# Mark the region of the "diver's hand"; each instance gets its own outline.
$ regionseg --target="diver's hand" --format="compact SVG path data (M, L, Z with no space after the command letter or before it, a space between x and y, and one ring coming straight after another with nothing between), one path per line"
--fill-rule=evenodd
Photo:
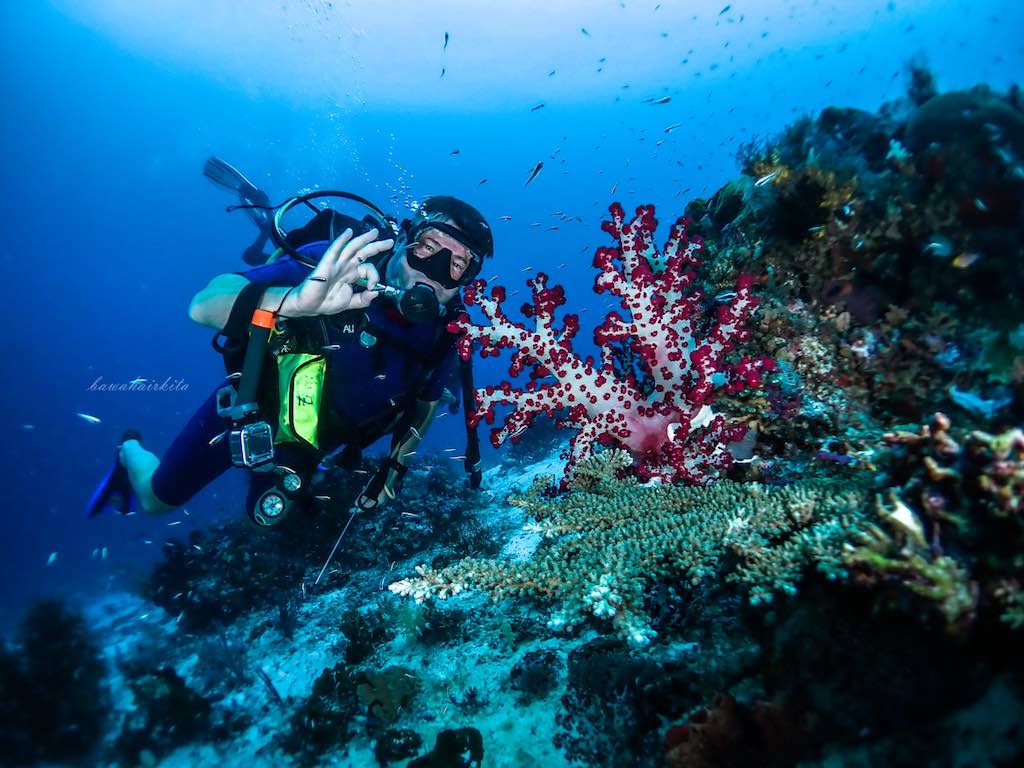
M349 228L331 244L311 274L291 292L281 310L281 314L288 317L331 315L350 309L366 308L378 295L375 288L379 280L378 272L373 265L364 263L366 259L393 248L394 239L376 240L379 231L375 228L353 239L353 231ZM367 290L355 294L353 287L358 280L364 280Z
M370 512L379 509L395 499L397 495L397 490L406 472L406 467L398 462L390 458L385 460L371 478L355 500L352 511Z

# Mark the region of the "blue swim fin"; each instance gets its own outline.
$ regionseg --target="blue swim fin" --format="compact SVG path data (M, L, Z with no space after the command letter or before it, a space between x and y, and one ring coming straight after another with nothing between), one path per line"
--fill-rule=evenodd
M136 500L127 470L119 460L121 444L130 439L141 440L141 434L134 430L127 430L115 451L114 462L93 493L86 507L86 517L91 518L96 517L109 505L122 515L127 515L136 511Z

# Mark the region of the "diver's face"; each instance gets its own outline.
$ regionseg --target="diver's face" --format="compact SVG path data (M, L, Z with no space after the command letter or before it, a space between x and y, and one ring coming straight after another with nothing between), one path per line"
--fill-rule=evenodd
M428 258L446 247L452 252L450 274L453 280L458 280L465 272L471 261L469 250L451 236L438 230L427 228L409 250L413 250L418 258ZM386 283L405 289L411 288L418 283L423 283L433 288L440 302L445 304L460 293L460 288L446 288L415 268L410 264L406 250L401 249L395 258L390 259ZM449 219L447 223L454 225L453 221Z
M412 245L412 250L417 257L423 259L429 258L443 249L448 249L452 254L449 272L452 280L459 280L465 272L472 258L467 247L450 235L435 229L427 228L420 236L417 242Z

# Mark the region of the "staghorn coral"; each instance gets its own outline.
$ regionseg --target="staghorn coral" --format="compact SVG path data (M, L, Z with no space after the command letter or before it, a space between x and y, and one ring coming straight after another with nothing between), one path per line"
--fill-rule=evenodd
M623 461L614 454L599 465L583 461L568 495L553 497L546 493L551 478L541 478L525 493L509 501L529 511L536 521L526 527L554 541L525 563L468 558L436 571L424 565L415 568L419 576L390 584L390 591L420 600L447 598L469 588L483 589L496 599L527 595L559 604L548 625L553 628L571 628L592 615L606 620L633 645L645 645L655 636L643 607L646 586L657 580L680 576L694 585L722 571L727 553L735 553L737 564L727 578L746 585L753 601L768 601L776 591L794 593L805 567L813 565L832 578L844 575L841 543L851 540L862 521L865 493L856 487L815 480L778 488L721 481L709 487L641 486L635 479L617 480L608 478L608 465Z

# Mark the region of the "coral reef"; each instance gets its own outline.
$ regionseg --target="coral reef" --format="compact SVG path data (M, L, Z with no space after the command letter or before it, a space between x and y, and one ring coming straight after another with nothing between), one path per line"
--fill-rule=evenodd
M355 736L355 719L364 709L356 692L360 681L355 672L343 663L323 671L313 684L312 692L290 719L290 728L279 740L281 748L303 765L316 765L326 752L343 747Z
M813 731L813 715L804 715L785 702L758 702L750 706L742 705L728 693L715 696L710 705L691 716L687 723L669 729L665 735L665 765L669 768L717 768L721 766L758 765L767 768L790 766L815 755L816 747Z
M124 765L154 765L178 747L211 734L211 705L206 699L191 689L172 667L164 667L130 682L136 706L122 724L121 732L114 745L114 751Z
M26 765L54 761L88 761L103 735L109 709L109 697L105 681L107 670L97 643L80 615L69 611L60 601L42 601L31 607L21 621L13 646L0 646L0 759L6 765Z
M438 734L432 751L409 762L406 768L480 768L484 757L483 738L476 728L461 728L452 730L446 729Z
M389 590L421 600L446 598L468 588L482 589L497 599L528 594L557 604L548 626L570 629L591 616L609 621L620 635L640 646L655 636L643 607L647 587L658 580L677 577L696 585L709 578L721 576L746 584L754 601L769 600L775 592L794 592L805 568L813 566L835 579L845 573L840 544L852 540L863 520L864 492L819 481L781 488L721 481L709 487L643 486L634 479L608 480L609 467L628 465L629 456L613 450L581 464L569 493L562 497L549 496L550 478L541 478L528 492L509 501L528 510L535 521L529 528L555 541L524 563L466 559L439 571L418 565L416 577L391 583ZM735 567L722 568L728 552L734 555Z
M602 638L577 646L569 653L567 683L556 718L558 728L554 742L573 763L610 768L627 764L653 767L662 765L658 744L665 718L679 717L698 700L695 675L685 663L671 660L659 662L643 654L632 654L620 640Z

